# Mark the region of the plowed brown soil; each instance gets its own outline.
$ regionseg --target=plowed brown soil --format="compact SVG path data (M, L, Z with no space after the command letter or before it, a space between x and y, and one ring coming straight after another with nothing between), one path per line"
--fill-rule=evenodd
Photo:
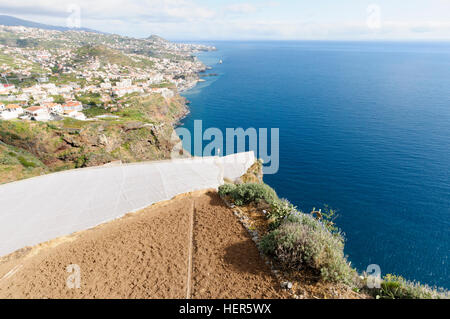
M255 245L231 211L221 201L216 192L201 192L181 196L173 200L155 205L98 227L20 251L0 259L0 298L271 298L288 297L279 287L269 269L261 259ZM69 289L66 282L70 274L65 270L70 263L80 265L81 285L79 289Z
M255 245L245 229L231 211L224 206L222 200L215 194L211 194L195 202L194 227L193 269L192 292L192 297L201 299L218 298L224 299L233 298L254 299L287 297L284 291L279 290L280 285L273 276L269 267L263 262Z

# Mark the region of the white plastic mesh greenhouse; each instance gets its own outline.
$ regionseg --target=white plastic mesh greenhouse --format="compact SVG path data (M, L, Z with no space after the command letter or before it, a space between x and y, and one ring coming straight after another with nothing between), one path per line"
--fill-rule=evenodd
M0 256L7 254L26 246L30 246L78 231L87 229L122 216L127 213L136 211L158 202L170 199L177 195L197 190L216 188L222 184L224 177L233 180L243 175L255 161L254 153L250 152L221 157L199 158L109 166L72 170L46 175L6 184L0 186Z

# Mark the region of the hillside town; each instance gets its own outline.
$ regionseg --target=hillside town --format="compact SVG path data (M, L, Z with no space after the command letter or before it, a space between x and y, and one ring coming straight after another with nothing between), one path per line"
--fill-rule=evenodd
M106 113L113 113L126 108L128 97L139 96L159 95L168 101L182 91L194 87L199 80L198 73L206 71L207 67L194 56L195 52L212 50L216 48L200 45L176 44L155 36L144 39L136 39L79 31L59 31L13 26L0 26L0 120L13 120L58 121L67 117L82 121L91 120L84 112L90 108L102 109Z

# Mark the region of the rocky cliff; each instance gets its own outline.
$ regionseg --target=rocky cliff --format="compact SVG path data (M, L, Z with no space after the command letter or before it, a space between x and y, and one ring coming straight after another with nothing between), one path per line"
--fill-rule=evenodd
M132 162L167 159L170 154L174 143L171 139L175 123L187 113L184 98L177 96L169 100L160 99L154 100L141 98L127 109L128 114L115 118L80 121L67 118L61 121L41 122L15 120L11 121L0 121L0 183L8 182L61 170L101 165L115 161Z

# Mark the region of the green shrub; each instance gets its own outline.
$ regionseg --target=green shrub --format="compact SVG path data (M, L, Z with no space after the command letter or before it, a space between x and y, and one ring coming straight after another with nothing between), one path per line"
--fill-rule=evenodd
M289 214L284 220L285 223L296 223L304 225L308 227L312 230L315 231L321 229L325 228L324 227L320 222L310 215L300 212L296 211L294 212ZM342 237L341 240L343 241Z
M282 264L286 268L301 270L301 269L308 268L316 271L324 281L337 282L352 284L356 273L350 266L345 258L343 250L344 246L344 242L343 237L331 234L323 225L312 217L302 213L297 213L288 216L281 226L267 234L260 242L260 249L266 254L273 257Z
M6 156L2 154L4 156L0 156L0 165L13 165L17 164L17 160L15 156L16 156L14 153L10 153L9 155L11 156Z
M297 208L287 200L285 199L279 200L279 199L272 202L270 211L268 215L271 229L274 229L280 226L283 221L289 216L296 212L297 212Z
M340 233L340 229L336 226L335 221L338 216L337 211L333 209L327 205L326 204L322 213L322 218L321 223L332 233Z
M265 184L255 183L245 183L240 185L226 184L220 187L219 188L219 196L230 196L236 205L241 206L254 202L264 201L271 207L268 215L272 229L277 228L288 215L296 211L296 207L286 200L280 200L274 190L269 186Z
M47 127L52 130L58 130L58 127L56 125L49 123L47 123Z
M409 281L400 276L388 274L383 279L380 289L373 289L369 291L377 298L384 299L439 299L444 298L448 299L449 297L448 291L442 289L438 289L432 288L426 285L421 285L420 283L416 282Z
M236 188L236 185L232 184L225 184L221 186L220 186L218 191L220 196L222 197L230 195Z
M86 155L82 155L78 157L75 161L75 168L80 168L85 167L86 161L87 163L87 159Z
M38 166L34 163L30 161L29 161L22 156L19 156L18 159L19 161L24 167L29 168L34 168Z
M277 194L272 188L264 184L248 183L238 185L226 184L219 188L219 194L231 196L231 197L236 205L241 206L246 205L252 202L258 202L263 200L270 204L274 203L274 202L279 200Z

